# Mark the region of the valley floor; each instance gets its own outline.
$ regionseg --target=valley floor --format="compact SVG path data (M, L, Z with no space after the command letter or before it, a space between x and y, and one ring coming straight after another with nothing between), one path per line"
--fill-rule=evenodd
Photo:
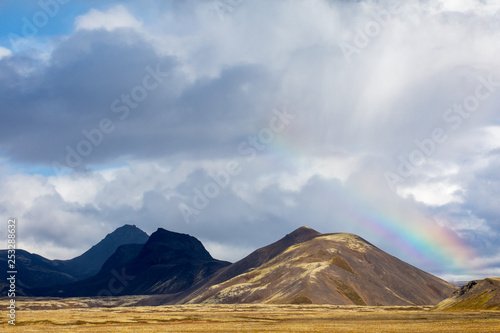
M164 306L105 307L89 299L82 303L78 299L58 300L47 300L26 299L17 303L16 327L7 324L7 317L4 310L3 321L0 325L0 331L7 332L164 332L340 332L454 332L492 332L496 333L500 331L500 312L455 312L431 311L429 307L391 307L296 305L200 305Z

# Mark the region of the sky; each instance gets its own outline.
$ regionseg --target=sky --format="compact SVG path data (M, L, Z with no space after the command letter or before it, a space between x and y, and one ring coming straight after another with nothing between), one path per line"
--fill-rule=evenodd
M198 237L215 258L235 261L304 225L324 233L353 232L385 251L417 267L451 281L500 276L500 62L500 3L494 0L418 1L279 0L121 1L44 0L40 1L0 1L0 211L5 218L18 217L18 247L52 259L68 259L79 255L120 226L132 223L151 235L158 227ZM7 241L6 227L0 234Z

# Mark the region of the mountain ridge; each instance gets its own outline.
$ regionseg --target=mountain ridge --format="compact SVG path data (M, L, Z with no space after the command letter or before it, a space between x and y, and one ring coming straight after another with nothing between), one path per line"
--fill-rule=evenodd
M147 242L141 247L130 244L119 247L111 257L104 263L103 268L98 274L87 279L63 285L59 285L51 288L43 288L32 290L36 296L49 296L74 297L136 295L165 294L175 294L183 292L195 286L219 269L231 263L214 259L207 251L199 240L192 236L173 232L159 228L149 238Z
M351 233L321 233L303 225L275 242L255 250L247 256L234 263L214 259L199 240L193 236L159 228L142 244L123 244L116 246L114 252L103 260L101 267L94 275L80 280L72 280L53 261L30 254L40 266L34 266L36 270L53 269L59 279L55 285L20 286L28 295L66 297L148 295L140 301L142 305L215 303L220 304L250 303L368 305L435 305L450 295L456 287L385 252L361 237ZM113 245L113 236L137 232L134 226L126 225L116 230L86 252L88 258L94 257L102 242ZM82 266L88 265L89 260L82 260ZM81 271L88 271L88 267L80 267ZM123 242L128 237L118 237Z

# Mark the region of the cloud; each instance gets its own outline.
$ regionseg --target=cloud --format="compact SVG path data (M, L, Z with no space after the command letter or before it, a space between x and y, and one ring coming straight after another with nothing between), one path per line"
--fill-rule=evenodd
M232 262L235 262L243 258L248 255L256 249L253 248L244 248L237 246L229 246L225 244L222 244L215 242L200 240L203 244L209 253L215 258Z
M77 17L75 20L75 26L76 30L90 30L103 29L110 31L120 28L130 28L138 30L140 29L142 25L134 16L129 13L125 7L121 5L117 5L105 11L100 11L92 8L88 13Z
M0 61L3 58L8 57L12 55L12 52L8 49L0 46Z
M482 1L480 2L481 6L478 6L478 1L472 0L463 0L449 1L441 0L436 2L436 8L441 11L448 12L453 12L470 13L472 12L477 13L481 13L487 15L492 12L500 10L500 6L497 2L490 0Z
M405 198L412 197L416 200L430 206L441 206L447 204L451 202L462 202L461 198L456 194L461 190L458 186L450 184L444 183L436 183L432 184L428 182L429 183L421 183L415 187L407 188L402 189L398 190L398 194Z

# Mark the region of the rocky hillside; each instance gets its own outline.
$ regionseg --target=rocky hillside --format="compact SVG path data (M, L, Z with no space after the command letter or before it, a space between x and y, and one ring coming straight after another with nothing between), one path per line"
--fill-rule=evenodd
M500 277L493 277L480 280L471 281L456 291L448 298L439 303L435 308L437 310L500 310Z
M450 295L456 288L452 285L436 277L406 263L384 252L358 236L344 233L328 234L321 234L311 229L303 227L270 246L259 249L241 261L227 267L216 274L214 278L198 290L184 299L183 302L194 303L294 303L376 305L430 305L438 303ZM248 267L245 272L239 273L243 267ZM227 272L235 272L232 276Z

